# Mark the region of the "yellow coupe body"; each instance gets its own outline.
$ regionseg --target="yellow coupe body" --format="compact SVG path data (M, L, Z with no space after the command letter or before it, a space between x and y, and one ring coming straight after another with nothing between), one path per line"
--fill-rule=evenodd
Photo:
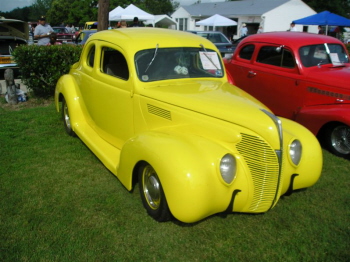
M276 117L268 108L240 89L228 83L222 60L215 45L202 37L189 33L165 29L143 28L127 28L102 31L91 36L85 45L79 62L73 65L69 73L61 77L57 84L55 95L56 109L61 110L67 132L80 138L129 191L138 180L143 203L149 214L158 221L166 221L173 217L187 223L198 221L213 214L238 212L255 213L266 212L277 203L281 195L314 185L319 178L322 167L322 151L316 138L307 129L292 121Z

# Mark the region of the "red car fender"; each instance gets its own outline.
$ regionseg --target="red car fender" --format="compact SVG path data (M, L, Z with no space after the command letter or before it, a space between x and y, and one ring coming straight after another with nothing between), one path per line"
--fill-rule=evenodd
M314 135L317 135L321 128L327 124L333 122L338 122L343 123L350 126L350 104L340 104L338 105L330 104L328 105L321 105L305 107L300 109L296 114L295 121L303 125L309 129Z

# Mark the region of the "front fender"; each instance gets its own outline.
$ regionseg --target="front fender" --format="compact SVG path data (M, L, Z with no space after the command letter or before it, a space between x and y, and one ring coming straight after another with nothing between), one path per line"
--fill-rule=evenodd
M55 92L55 106L58 113L60 111L60 107L59 103L61 102L63 97L64 97L67 103L69 110L71 124L74 131L78 124L83 118L81 106L78 86L75 80L72 76L67 74L60 77L56 85Z
M295 177L293 188L294 190L309 187L315 184L318 180L322 172L323 158L321 147L317 139L308 129L297 123L288 119L281 118L283 129L283 142L285 161L282 169L284 182L283 183L282 194L287 192L290 182L290 178L292 174L297 174L296 179ZM289 148L294 139L298 139L302 145L302 157L298 166L294 165L289 155Z
M190 222L197 221L212 214L224 211L228 205L235 187L248 188L246 177L242 175L236 178L232 186L225 184L221 178L218 166L222 158L229 150L214 142L198 136L169 132L158 132L154 131L140 134L127 142L122 149L120 159L120 164L117 171L117 175L119 179L126 188L130 190L132 187L132 171L137 163L141 161L145 161L152 165L156 171L163 187L169 207L173 215L178 219L184 222ZM248 189L240 195L240 201L246 204L248 196Z
M350 126L350 104L332 104L330 105L322 105L306 107L302 108L297 114L295 120L299 123L307 127L313 134L317 135L323 126L331 122L340 122Z

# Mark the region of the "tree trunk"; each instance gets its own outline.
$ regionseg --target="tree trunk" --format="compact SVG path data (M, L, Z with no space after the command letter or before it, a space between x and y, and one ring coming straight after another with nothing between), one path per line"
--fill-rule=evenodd
M99 0L98 9L98 24L97 31L100 31L108 29L109 17L109 0Z

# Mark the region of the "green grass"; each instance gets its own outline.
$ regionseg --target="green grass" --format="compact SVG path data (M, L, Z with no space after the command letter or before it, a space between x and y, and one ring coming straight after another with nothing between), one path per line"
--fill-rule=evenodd
M176 222L158 223L148 216L142 205L138 190L130 193L120 183L100 162L79 139L70 137L66 134L59 114L55 112L53 104L38 106L13 110L8 107L0 106L0 261L213 261L348 261L350 257L350 202L349 194L350 162L332 155L324 150L324 166L321 178L315 186L287 197L282 197L274 209L262 215L232 214L225 218L213 216L198 223L186 225Z

